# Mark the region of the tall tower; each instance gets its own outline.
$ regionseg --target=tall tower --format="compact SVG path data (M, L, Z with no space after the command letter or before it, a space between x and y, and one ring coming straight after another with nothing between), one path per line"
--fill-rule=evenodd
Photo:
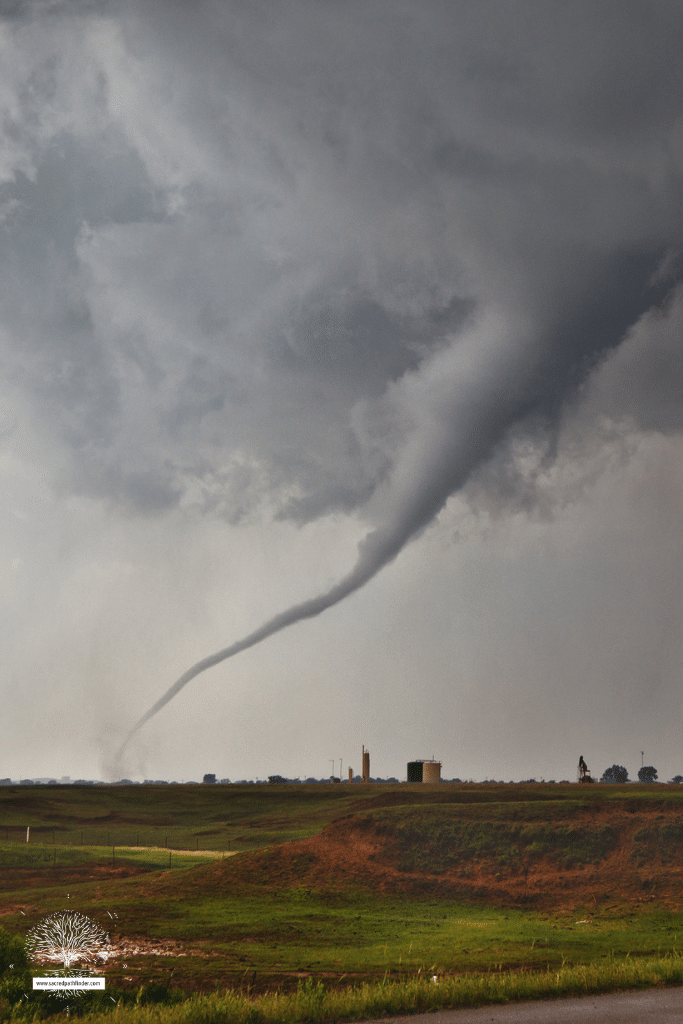
M365 783L369 783L370 779L370 752L365 750L364 745L362 748L362 781Z

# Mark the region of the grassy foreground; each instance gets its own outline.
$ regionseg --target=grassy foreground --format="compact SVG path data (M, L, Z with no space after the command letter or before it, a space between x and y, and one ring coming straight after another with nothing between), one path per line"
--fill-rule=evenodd
M69 1008L85 1023L104 1024L114 1013L117 1024L252 1024L296 1024L301 1021L312 1022L371 1019L391 1014L402 1014L570 996L581 996L683 982L683 956L674 954L663 958L614 962L601 966L563 967L556 971L458 976L419 976L407 980L358 985L328 992L321 982L314 984L310 978L292 994L270 993L255 997L234 991L194 997L169 1005L157 991L147 997L142 989L134 1005L121 999L114 1005L113 999L104 1011L87 1012L84 998L80 1014L77 1003ZM19 1002L12 1007L0 995L0 1020L38 1020L44 1015L35 1003Z
M93 790L64 787L12 788L0 793L0 921L17 942L45 915L68 907L88 914L110 933L118 951L106 964L106 990L76 999L70 1015L150 1021L292 1022L371 1018L387 1014L683 982L683 871L683 791L669 787L462 786L420 787L137 787ZM31 975L9 972L0 962L0 1021L64 1015L65 1002L30 991Z

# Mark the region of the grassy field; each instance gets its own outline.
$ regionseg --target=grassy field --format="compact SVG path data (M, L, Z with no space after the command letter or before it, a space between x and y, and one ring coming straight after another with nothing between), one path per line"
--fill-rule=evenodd
M33 874L36 870L45 870L46 880L51 879L56 869L60 871L103 865L126 867L134 866L154 870L185 867L205 863L207 856L218 859L232 854L219 851L208 851L176 850L171 848L153 847L130 848L126 847L70 846L39 843L0 844L0 870L29 871Z
M25 842L28 826L31 842L68 846L126 846L165 847L173 849L247 850L306 837L315 834L338 815L341 807L358 800L358 787L286 786L197 786L74 787L70 786L0 787L0 844Z
M208 996L199 1017L242 1020L259 1006L262 1020L368 1016L373 1007L425 1008L466 997L474 1001L546 992L552 976L555 991L600 990L655 976L676 981L683 936L683 902L677 865L683 840L683 793L672 787L446 786L434 787L377 786L37 788L0 788L0 924L19 937L47 913L69 907L97 919L122 946L106 969L109 1006L161 1002L166 1015L183 995L233 992L234 996ZM6 971L0 982L0 1018L56 1009L43 997L20 998L15 978ZM650 875L662 879L662 900L641 888ZM105 1008L99 996L87 996L78 1005ZM172 1012L181 1020L191 1004L181 1002ZM427 986L436 974L438 994ZM276 1012L273 993L284 1001Z

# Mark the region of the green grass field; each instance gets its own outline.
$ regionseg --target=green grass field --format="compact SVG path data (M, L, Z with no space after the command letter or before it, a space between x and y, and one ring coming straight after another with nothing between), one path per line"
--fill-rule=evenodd
M230 1020L320 1019L374 1015L384 1006L406 1010L453 1003L576 990L598 991L657 978L676 980L683 937L683 912L669 902L639 902L614 892L609 900L542 910L472 900L378 891L372 878L310 875L314 855L304 852L284 862L277 852L292 840L316 835L330 822L343 829L349 814L385 838L385 857L395 858L397 874L459 875L485 861L514 878L517 860L534 857L552 870L590 869L615 852L620 834L613 817L636 823L629 863L675 861L683 838L680 820L683 794L673 788L520 786L210 787L0 788L0 911L5 930L20 937L47 913L67 907L83 911L126 940L141 944L140 952L107 967L108 1008L99 995L82 997L74 1011L114 1009L142 1020L156 1000L175 1018ZM53 997L18 995L19 978L5 971L0 981L0 1020L58 1010ZM172 943L176 953L168 957L151 952L143 943Z
M247 850L314 835L340 813L340 808L359 799L357 786L350 795L347 787L197 786L74 787L68 786L0 787L0 843L25 843L26 829L30 826L30 841L65 846L124 846L167 847L178 850Z

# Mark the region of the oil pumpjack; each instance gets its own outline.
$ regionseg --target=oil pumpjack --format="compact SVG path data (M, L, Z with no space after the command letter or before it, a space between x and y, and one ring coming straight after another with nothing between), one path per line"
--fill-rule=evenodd
M591 775L582 754L579 759L578 772L578 783L594 783L594 780Z

